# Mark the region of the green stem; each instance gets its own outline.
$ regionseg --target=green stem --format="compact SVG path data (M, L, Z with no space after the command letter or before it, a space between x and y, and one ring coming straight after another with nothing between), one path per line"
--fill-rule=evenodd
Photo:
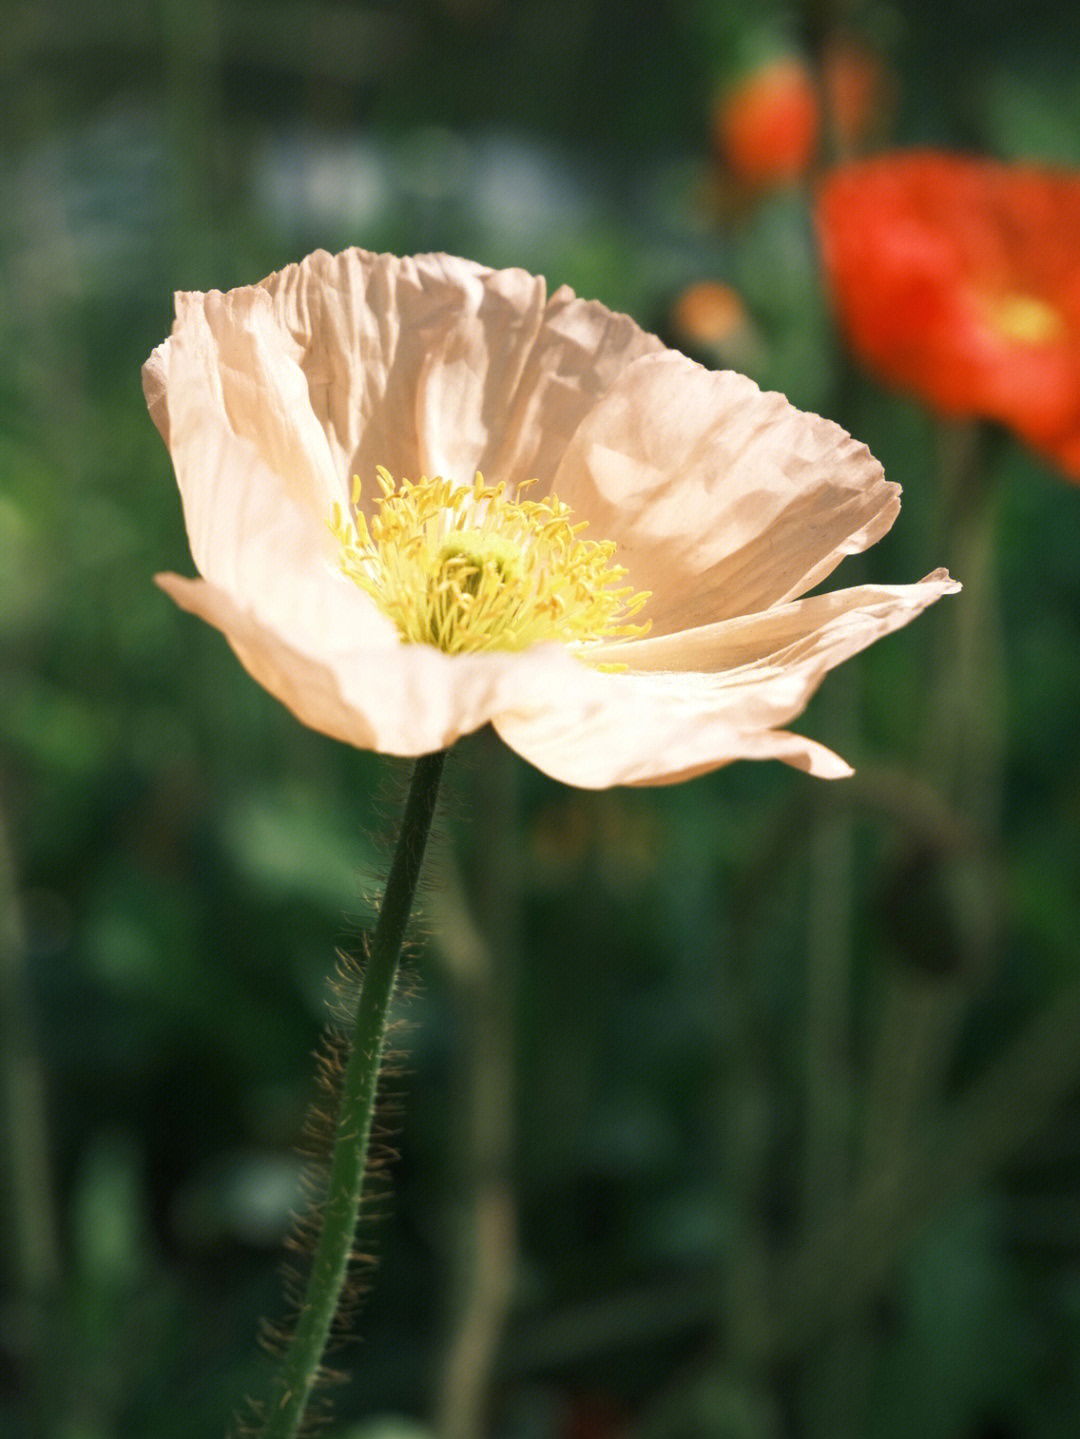
M323 1220L304 1300L265 1423L264 1439L293 1439L299 1428L320 1364L347 1274L358 1217L387 1019L401 950L432 819L445 752L420 757L415 766L402 825L363 978L348 1061L341 1090Z

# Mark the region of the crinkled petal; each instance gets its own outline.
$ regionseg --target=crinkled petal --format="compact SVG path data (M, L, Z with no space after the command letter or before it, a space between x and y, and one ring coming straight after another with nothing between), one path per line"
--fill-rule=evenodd
M244 473L249 483L223 484L216 510L216 532L207 547L191 542L200 569L213 589L227 595L260 624L306 650L385 642L396 636L395 627L340 569L336 545L325 519L319 524L285 496L275 477L251 454ZM227 451L223 466L235 463L234 446L226 431L209 427L199 435L200 449L213 471L215 449Z
M580 300L564 285L547 302L542 327L526 361L512 404L503 418L504 432L499 442L477 466L493 482L505 479L511 486L534 478L540 481L538 495L549 491L565 450L585 415L633 361L647 354L664 352L662 341L640 329L630 317L609 310L598 302Z
M315 635L341 624L377 629L385 623L372 606L358 604L361 595L340 597L343 584L329 582L338 557L328 524L332 499L345 497L345 484L337 478L325 436L306 402L306 384L291 341L274 318L268 298L259 291L178 296L178 318L171 339L156 349L144 369L144 384L152 414L167 439L179 485L192 555L202 577L255 611L270 627L289 623Z
M731 721L705 688L690 682L679 691L647 682L651 677L609 674L591 676L544 714L497 716L492 723L505 742L532 764L555 779L580 788L596 789L619 785L652 785L679 782L740 759L777 758L820 778L841 778L851 774L850 766L817 742L779 730L754 728L750 721L744 729Z
M383 465L397 478L440 474L470 482L540 326L545 300L545 281L520 270L495 271L445 254L398 258L353 249L334 256L321 250L267 278L261 285L298 348L309 391L309 406L330 437L340 470L346 475L358 474L365 488L373 487L376 466Z
M517 269L495 271L445 254L400 258L354 250L335 256L320 251L262 282L301 354L312 410L329 435L341 472L359 475L367 493L373 493L375 466L384 465L396 478L440 475L469 484L479 468L490 481L513 485L535 476L547 484L579 419L631 360L663 346L630 320L561 290L547 300L544 280Z
M787 604L766 613L659 638L608 645L591 658L635 666L628 674L613 675L605 693L583 684L581 702L571 713L547 716L545 725L516 719L496 725L506 742L547 773L580 787L673 782L741 758L778 758L821 777L839 777L851 772L842 760L812 742L778 729L800 714L828 671L910 620L937 599L960 588L944 571L936 571L918 584L906 586L864 586Z
M941 568L915 584L895 586L867 585L823 594L777 606L765 612L666 635L610 644L597 649L591 658L597 663L623 663L634 672L698 672L724 676L731 682L767 670L825 662L829 669L911 620L945 594L958 592L962 587Z
M866 448L832 422L798 411L781 395L761 392L751 380L731 372L711 372L671 352L641 359L626 369L580 425L556 474L555 490L590 527L590 537L615 539L635 589L653 592L645 612L658 635L763 610L797 597L826 577L845 555L863 550L887 532L899 510L899 487L884 480L882 469Z
M170 339L154 350L142 373L149 409L170 450L182 496L193 556L204 575L231 548L232 532L218 538L218 517L222 506L241 508L271 475L290 501L322 525L333 499L347 499L347 478L341 475L324 430L307 401L308 386L300 364L301 352L279 321L267 296L255 287L226 293L181 293L176 296L177 316ZM245 473L251 464L257 469L253 478Z
M497 718L533 718L560 706L587 672L578 660L558 644L541 646L517 654L504 651L450 656L429 645L401 643L394 631L384 643L324 643L308 647L266 627L252 611L238 604L229 594L205 582L162 573L156 581L180 607L220 629L250 675L307 726L358 747L401 756L415 756L448 747L460 737Z

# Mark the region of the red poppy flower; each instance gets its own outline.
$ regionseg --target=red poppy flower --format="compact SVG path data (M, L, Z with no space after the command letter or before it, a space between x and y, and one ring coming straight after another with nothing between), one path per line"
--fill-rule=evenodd
M918 396L945 415L998 420L1080 482L1080 176L1040 168L924 152L909 152L841 166L826 178L818 193L817 218L823 261L841 327L856 355L884 380Z

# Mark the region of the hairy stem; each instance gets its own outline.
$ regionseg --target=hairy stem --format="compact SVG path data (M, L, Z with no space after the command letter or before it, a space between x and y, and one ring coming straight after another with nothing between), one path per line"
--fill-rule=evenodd
M353 1031L351 1053L343 1076L322 1226L301 1311L277 1383L264 1428L265 1439L295 1439L315 1381L348 1270L359 1211L388 1012L396 978L398 962L433 815L445 752L421 757L416 763L400 832L362 984Z

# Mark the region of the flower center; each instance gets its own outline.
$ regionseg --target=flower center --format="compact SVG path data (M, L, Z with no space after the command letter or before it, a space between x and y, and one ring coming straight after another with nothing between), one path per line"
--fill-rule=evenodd
M340 543L343 573L365 590L396 625L403 641L431 644L448 653L502 649L517 651L542 641L556 641L584 648L601 641L644 634L649 625L626 624L650 596L622 583L627 571L614 563L615 543L581 539L586 523L571 524L571 510L553 495L539 502L520 498L527 485L508 498L505 483L488 487L478 472L473 486L458 486L441 478L396 484L385 468L377 467L381 496L369 521L360 510L361 482L354 478L350 515L335 504L330 527Z
M984 299L984 304L989 322L995 331L1006 339L1015 343L1035 346L1052 343L1063 338L1066 332L1066 325L1058 309L1036 296L1019 292L1012 292Z

